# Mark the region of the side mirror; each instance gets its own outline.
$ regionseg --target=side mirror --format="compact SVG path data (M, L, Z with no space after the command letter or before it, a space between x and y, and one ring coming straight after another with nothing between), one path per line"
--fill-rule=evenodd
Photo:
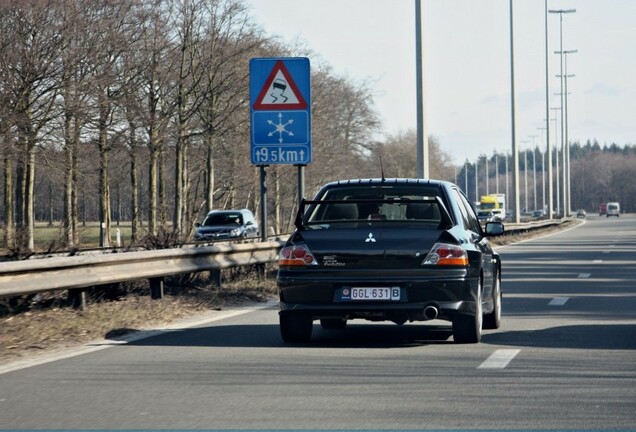
M498 236L503 234L505 230L503 223L499 222L487 222L485 226L485 235L488 236Z
M201 223L197 222L195 223L195 227L197 227L197 228L201 226Z
M245 226L252 226L254 223L251 221L247 221L245 224Z

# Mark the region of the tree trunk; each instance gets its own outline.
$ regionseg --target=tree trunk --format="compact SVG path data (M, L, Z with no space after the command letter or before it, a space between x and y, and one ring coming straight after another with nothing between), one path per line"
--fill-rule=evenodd
M9 249L14 249L16 245L14 212L12 170L13 143L11 135L8 133L3 137L5 140L4 163L4 218L5 222L4 231L4 246Z
M99 139L100 167L99 185L100 213L100 247L110 247L110 227L111 223L110 208L109 171L109 153L107 132L106 127L108 114L109 110L105 95L100 95Z
M158 189L159 189L158 180L160 155L161 151L159 134L154 123L154 115L149 129L150 141L149 145L150 153L148 187L149 192L148 207L148 230L149 234L154 235L157 233L157 227L160 210L160 203L158 198L159 194Z
M136 241L138 236L139 214L139 195L138 190L139 184L138 184L137 161L137 152L133 151L131 155L130 167L131 183L131 211L132 215L131 228L131 241L134 242Z
M165 168L164 153L162 149L159 153L158 166L159 171L158 172L159 199L160 221L162 227L166 226L168 219L168 208L166 199L166 195Z
M77 152L80 135L81 124L79 118L75 117L73 131L74 137L71 143L72 162L71 177L71 217L72 235L73 233L72 241L73 245L79 245L80 241L78 228L79 222L79 201L77 184L78 186L78 161ZM84 226L85 224L85 218L84 220Z
M214 184L215 180L214 165L213 148L214 144L213 142L214 138L210 135L209 139L207 151L207 167L206 190L206 206L207 212L205 213L212 211L214 208Z
M34 250L34 209L35 199L34 195L35 179L35 143L29 138L28 147L26 177L25 211L25 233L26 237L25 245L30 250Z
M69 113L67 114L65 122L64 138L65 142L64 149L66 164L64 182L64 212L63 216L64 242L67 247L73 247L75 244L75 238L73 218L73 189L74 167L74 148L72 142L73 138L72 125L72 119Z

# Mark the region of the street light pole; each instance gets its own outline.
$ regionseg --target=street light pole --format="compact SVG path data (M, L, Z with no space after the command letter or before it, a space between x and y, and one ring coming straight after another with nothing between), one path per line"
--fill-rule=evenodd
M532 140L532 152L533 174L533 202L534 206L533 210L537 210L537 194L536 173L536 169L535 142L536 135L531 135L533 136L529 136Z
M554 211L553 192L553 181L552 158L552 154L550 150L550 100L549 95L550 91L549 80L549 62L548 23L548 0L544 0L544 17L545 39L545 94L546 126L545 130L546 142L546 151L548 158L548 182L547 186L548 202L548 215L549 219L553 218ZM544 192L545 190L545 178L544 180ZM545 207L545 198L544 200L544 209Z
M568 119L569 115L568 104L568 78L576 76L572 74L568 75L567 58L569 54L577 53L577 50L566 50L559 53L564 55L564 64L565 66L564 75L560 77L564 80L565 87L564 96L565 103L564 107L565 115L565 125L564 130L566 151L565 154L565 165L564 182L565 180L564 188L567 198L563 203L567 204L568 212L571 208L571 189L570 166L570 149L569 136Z
M509 170L508 153L506 153L505 156L505 184L506 198L505 202L508 203L510 195L509 194ZM506 213L508 208L507 206L506 211Z
M514 72L514 47L513 0L509 0L510 23L510 64L511 86L511 136L512 146L513 168L513 186L515 190L514 217L514 223L520 223L520 208L519 185L519 160L518 147L516 141L516 112Z
M546 150L541 150L542 164L542 210L546 211L546 189L545 168L545 156ZM547 129L548 128L544 128L540 127L541 128L537 128L537 129L542 131ZM542 140L542 144L540 148L543 148L543 135L541 135ZM548 190L552 191L551 186Z
M496 194L499 194L499 169L498 154L496 151L495 156L495 161L496 171L495 175L496 181Z
M558 132L557 115L555 111L555 116L554 120L555 122L555 161L556 193L556 213L559 214L560 212L560 178L559 159L558 136ZM555 107L550 109L556 111L562 109L559 107Z
M465 184L464 191L468 197L468 168L469 164L468 159L466 159L464 167L465 177L464 175Z
M489 195L489 173L488 158L489 157L485 156L485 185L486 195Z
M479 158L477 158L475 165L475 200L476 202L479 201L478 184L478 168Z
M527 150L523 150L524 158L524 206L525 212L528 212L528 189L527 168ZM528 142L530 141L526 140L524 141L520 141L520 143L524 145L525 148L525 144L530 143Z
M416 28L415 33L416 41L416 83L417 127L417 147L416 151L417 155L417 172L418 178L429 179L429 152L425 118L426 114L424 92L423 88L424 84L422 31L421 18L422 13L421 6L421 0L415 0L415 10Z
M562 24L563 20L563 14L575 13L577 9L561 9L557 10L549 10L550 13L558 13L560 18L560 53L561 51L560 60L560 71L561 79L560 77L561 91L561 107L564 107L564 80L563 76L564 74L563 70L564 66L563 59L563 28ZM569 216L569 209L565 208L567 201L565 184L566 166L566 149L564 133L564 109L561 109L561 134L562 154L562 158L564 181L564 192L563 196L564 200L564 216Z

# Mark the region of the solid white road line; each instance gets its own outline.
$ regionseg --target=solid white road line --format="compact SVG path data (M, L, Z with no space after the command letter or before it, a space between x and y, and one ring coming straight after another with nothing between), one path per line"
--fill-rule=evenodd
M487 369L502 369L506 367L509 363L520 351L519 349L498 349L487 358L478 368Z
M567 297L555 297L547 304L550 306L562 306L570 299Z
M72 348L53 353L17 361L0 366L0 374L4 374L10 372L56 361L110 348L118 345L122 345L151 337L166 332L195 327L242 315L259 310L273 307L277 302L270 301L264 304L253 307L240 308L236 310L232 310L222 311L218 314L214 313L209 316L192 320L186 320L154 330L144 330L120 337L119 340L100 340L91 342L82 346Z

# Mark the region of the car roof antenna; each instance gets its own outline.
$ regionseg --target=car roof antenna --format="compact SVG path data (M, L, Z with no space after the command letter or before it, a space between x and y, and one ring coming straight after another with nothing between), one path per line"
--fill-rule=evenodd
M379 159L381 171L381 178L382 182L385 182L386 179L385 178L383 167L382 159L381 155L379 155Z

